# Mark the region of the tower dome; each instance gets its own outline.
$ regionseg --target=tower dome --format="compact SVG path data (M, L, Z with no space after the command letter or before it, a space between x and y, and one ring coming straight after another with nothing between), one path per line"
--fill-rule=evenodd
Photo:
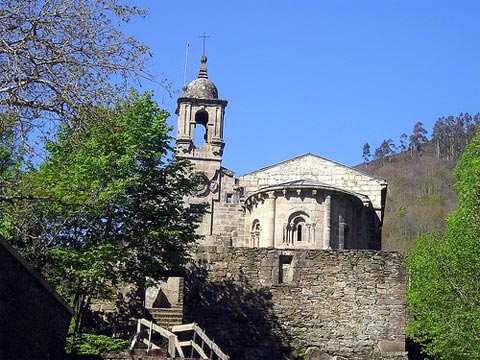
M206 67L207 57L202 55L201 60L201 65L199 73L198 78L189 83L185 88L184 86L184 91L181 97L184 98L209 99L218 99L218 92L217 88L213 82L208 79L207 69Z

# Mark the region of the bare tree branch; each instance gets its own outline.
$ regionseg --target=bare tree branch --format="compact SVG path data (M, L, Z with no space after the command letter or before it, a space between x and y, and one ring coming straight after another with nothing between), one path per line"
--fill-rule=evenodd
M125 36L120 30L120 25L128 21L135 16L144 16L146 12L135 7L120 4L118 0L0 0L0 114L11 113L16 114L23 123L22 128L29 129L28 123L38 118L71 119L79 108L89 105L107 104L120 95L132 84L139 83L141 79L155 80L155 75L147 71L148 48L132 37Z

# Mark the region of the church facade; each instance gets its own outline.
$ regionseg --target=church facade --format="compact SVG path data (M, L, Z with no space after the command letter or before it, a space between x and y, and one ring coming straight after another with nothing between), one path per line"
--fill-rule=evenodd
M387 181L313 154L306 154L236 177L234 172L221 166L225 142L223 137L225 111L228 102L219 98L217 87L208 77L206 64L208 59L202 55L199 77L186 86L177 101L178 129L176 155L191 159L200 183L195 197L189 198L188 202L208 202L210 212L204 216L198 232L203 238L203 245L222 245L240 247L288 249L292 248L311 249L381 249L381 232L387 188Z

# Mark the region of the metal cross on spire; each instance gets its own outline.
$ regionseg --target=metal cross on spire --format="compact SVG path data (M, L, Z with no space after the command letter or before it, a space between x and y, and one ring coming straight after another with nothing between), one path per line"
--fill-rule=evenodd
M204 31L203 35L202 35L198 37L203 38L203 56L205 56L205 51L206 39L211 37L209 35L208 37Z

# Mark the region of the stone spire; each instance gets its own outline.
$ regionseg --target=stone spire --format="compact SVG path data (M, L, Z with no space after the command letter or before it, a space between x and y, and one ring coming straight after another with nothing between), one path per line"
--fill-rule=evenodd
M204 55L202 55L200 60L201 62L201 64L198 76L199 80L201 78L208 79L207 66L206 68L207 57Z

